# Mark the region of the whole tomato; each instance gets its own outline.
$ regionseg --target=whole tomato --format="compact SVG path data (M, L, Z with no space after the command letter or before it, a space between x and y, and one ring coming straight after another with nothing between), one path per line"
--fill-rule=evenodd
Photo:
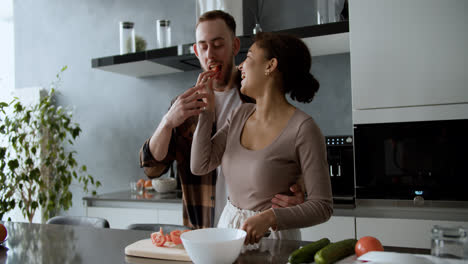
M2 242L6 239L7 235L7 231L6 227L2 224L0 222L0 242Z
M370 236L366 236L359 239L355 246L355 252L357 256L358 257L368 252L373 251L384 251L384 249L381 243L377 238Z
M146 180L144 183L144 187L147 188L151 188L152 186L152 181L150 180Z
M139 179L136 184L138 187L143 188L145 183L145 180L143 179Z

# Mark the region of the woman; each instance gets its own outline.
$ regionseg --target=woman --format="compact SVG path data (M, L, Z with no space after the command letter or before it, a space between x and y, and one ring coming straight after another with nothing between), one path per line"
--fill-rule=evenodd
M247 233L245 244L257 243L270 228L272 231L270 237L282 239L300 239L300 228L314 225L327 221L332 213L332 196L326 156L325 140L318 126L310 116L295 107L288 102L285 95L289 93L292 99L301 102L311 102L320 85L309 72L311 65L311 57L307 47L300 39L291 36L269 33L259 33L247 54L247 58L239 67L242 73L241 93L255 99L257 104L243 104L234 112L225 125L212 138L210 134L214 119L214 106L210 80L206 81L207 104L206 109L200 116L191 151L191 167L193 174L200 175L212 170L221 164L229 192L229 200L221 216L218 227L243 228ZM271 199L276 193L287 193L289 187L300 178L304 181L307 198L304 203L289 208L272 208Z

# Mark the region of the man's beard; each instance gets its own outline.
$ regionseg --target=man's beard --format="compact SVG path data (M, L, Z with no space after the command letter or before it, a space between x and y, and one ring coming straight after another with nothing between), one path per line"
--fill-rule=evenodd
M231 78L233 66L233 59L231 56L231 58L227 64L226 63L226 68L224 72L226 73L223 79L219 84L223 86L227 85L229 82Z

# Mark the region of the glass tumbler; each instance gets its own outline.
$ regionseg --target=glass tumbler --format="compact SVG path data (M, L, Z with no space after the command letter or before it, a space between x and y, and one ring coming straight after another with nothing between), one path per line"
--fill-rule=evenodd
M329 22L329 9L328 4L329 6L329 0L316 0L316 10L317 20L317 24L324 24Z
M467 229L462 227L446 227L437 225L432 228L431 251L431 255L439 257L459 259L468 259L468 244Z
M157 48L165 48L171 46L171 34L170 21L168 20L157 20L156 23L157 43Z
M134 24L133 22L125 21L121 21L120 24L120 54L134 53L135 51L135 41Z

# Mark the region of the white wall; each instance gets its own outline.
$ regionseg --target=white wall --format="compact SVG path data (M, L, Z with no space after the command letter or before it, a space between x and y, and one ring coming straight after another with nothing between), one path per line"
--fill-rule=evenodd
M13 0L2 0L0 3L0 32L1 36L0 47L0 101L2 100L4 95L9 93L13 89L14 85L14 38L13 15Z

